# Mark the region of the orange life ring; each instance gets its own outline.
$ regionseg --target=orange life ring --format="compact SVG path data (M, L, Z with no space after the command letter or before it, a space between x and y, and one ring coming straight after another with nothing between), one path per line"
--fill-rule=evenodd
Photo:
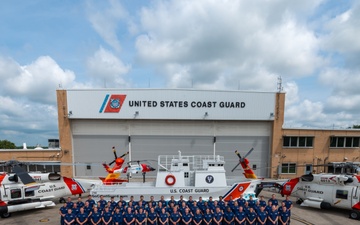
M165 179L165 183L170 186L174 185L176 181L176 179L174 175L170 174L168 175L167 175Z

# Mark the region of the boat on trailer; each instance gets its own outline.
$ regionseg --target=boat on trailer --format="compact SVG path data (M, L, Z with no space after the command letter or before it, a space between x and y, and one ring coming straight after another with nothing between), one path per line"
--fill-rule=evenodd
M125 201L129 201L132 196L134 200L139 200L141 195L146 200L150 200L151 195L156 199L160 199L163 195L165 200L170 200L172 195L176 201L182 196L186 201L191 195L194 200L200 197L207 201L211 196L216 201L221 195L224 200L236 199L243 195L244 199L248 199L252 196L256 198L255 192L258 184L262 182L257 179L228 180L226 176L224 156L212 155L205 156L201 155L183 156L179 150L179 155L158 155L158 166L157 175L155 181L147 182L126 182L110 184L97 184L91 189L90 193L95 200L99 200L101 195L108 200L113 197L117 200L122 196Z

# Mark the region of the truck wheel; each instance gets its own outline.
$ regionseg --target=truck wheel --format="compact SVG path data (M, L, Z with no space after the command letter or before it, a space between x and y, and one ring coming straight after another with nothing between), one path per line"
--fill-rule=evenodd
M352 219L354 219L359 220L360 218L360 211L355 210L351 210L353 211L350 211L349 217Z
M2 213L0 216L2 218L7 218L11 216L11 213Z

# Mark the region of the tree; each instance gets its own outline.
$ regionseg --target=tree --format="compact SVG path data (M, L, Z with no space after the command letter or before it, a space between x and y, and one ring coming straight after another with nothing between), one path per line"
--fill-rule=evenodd
M0 149L15 149L16 147L17 146L13 143L7 140L0 140Z
M360 127L360 125L353 125L354 130L355 129L359 129Z

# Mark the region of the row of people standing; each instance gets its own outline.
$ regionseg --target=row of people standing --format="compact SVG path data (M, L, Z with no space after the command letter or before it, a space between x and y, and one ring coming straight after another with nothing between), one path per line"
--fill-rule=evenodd
M292 204L288 198L281 203L286 208L285 212L282 207L278 213L277 209L278 201L273 194L267 205L263 197L256 201L251 198L247 201L241 197L235 201L223 201L220 196L219 201L212 201L211 197L208 201L202 201L201 196L198 202L191 199L190 197L188 201L184 201L181 197L177 203L172 199L167 202L162 202L161 199L156 203L152 197L147 204L141 198L139 202L132 201L126 202L121 199L117 202L112 198L108 203L101 197L97 204L90 196L83 204L80 197L77 202L72 203L70 197L67 203L60 209L61 219L61 224L67 224L71 221L74 223L84 224L86 218L86 223L95 224L99 221L104 224L110 224L109 220L113 222L119 220L119 224L129 225L125 221L127 216L136 220L132 223L140 224L141 217L146 217L145 221L147 224L149 219L162 224L163 220L167 214L169 220L165 222L172 224L174 221L171 216L179 215L181 219L179 223L187 224L183 220L186 222L190 215L192 224L198 224L201 214L201 224L208 225L217 224L218 220L228 225L237 224L252 224L256 223L263 224L265 219L266 224L277 224L268 222L274 221L277 222L281 215L283 218L279 221L287 224L290 220L290 212ZM213 216L209 222L210 215ZM222 215L220 220L220 214Z

